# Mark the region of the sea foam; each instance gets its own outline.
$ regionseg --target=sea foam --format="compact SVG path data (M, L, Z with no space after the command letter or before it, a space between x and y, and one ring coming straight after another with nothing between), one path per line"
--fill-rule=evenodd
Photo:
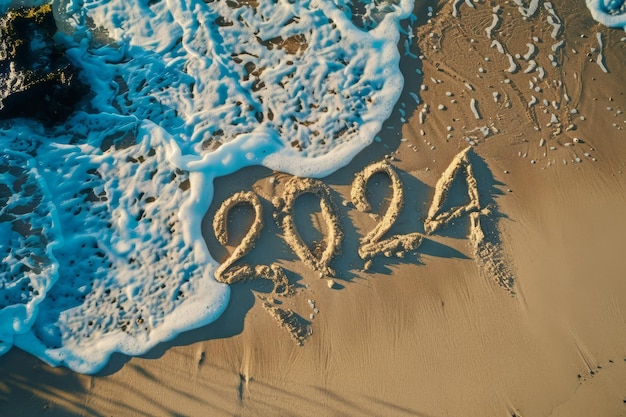
M56 36L95 94L62 125L51 129L26 120L14 120L0 129L0 142L6 151L0 161L0 197L2 201L0 244L3 266L0 282L0 353L15 345L54 365L64 365L79 372L92 373L101 369L114 351L136 356L184 331L210 323L221 314L229 300L229 288L213 279L217 263L213 260L200 233L200 225L213 197L213 180L247 166L260 165L295 175L322 177L347 164L354 155L370 143L390 113L404 85L398 66L399 20L409 17L413 7L411 0L365 2L358 4L325 0L237 2L180 0L144 1L59 0L52 3L62 32ZM0 1L0 12L15 5L44 3Z
M593 18L600 23L606 26L613 27L620 27L626 30L626 0L586 0L586 4L591 13Z

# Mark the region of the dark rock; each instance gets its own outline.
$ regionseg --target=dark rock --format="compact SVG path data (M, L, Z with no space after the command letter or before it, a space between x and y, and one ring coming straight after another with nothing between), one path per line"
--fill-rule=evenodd
M13 9L0 18L0 119L19 117L35 118L49 124L62 121L73 111L76 104L89 89L78 78L78 71L66 57L64 48L53 40L57 29L50 4L38 7Z

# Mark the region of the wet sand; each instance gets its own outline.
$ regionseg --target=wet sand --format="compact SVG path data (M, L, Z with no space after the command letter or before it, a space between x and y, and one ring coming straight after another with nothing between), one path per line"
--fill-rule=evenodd
M224 263L254 223L256 204L233 204L219 230L227 230L220 243L214 234L214 217L223 202L238 192L252 191L259 197L263 220L255 245L223 273L242 265L279 267L289 281L289 290L278 289L272 279L241 279L232 285L231 303L222 317L213 324L182 335L141 358L114 357L107 369L95 376L78 375L63 368L51 368L15 348L0 360L0 415L93 416L315 415L480 416L626 416L626 257L622 256L626 227L626 114L625 82L626 34L594 23L582 2L552 1L562 27L554 39L555 21L542 2L535 18L525 21L511 1L495 13L492 4L478 1L473 10L463 2L443 2L427 24L427 2L415 7L419 19L412 53L424 59L402 58L406 91L376 141L348 166L322 180L325 191L278 201L295 182L290 176L254 167L217 180L215 198L202 226L210 252ZM356 174L384 160L397 176L376 165L360 182L369 211L353 187ZM336 213L341 233L330 234L336 221L319 207L320 196L331 202L326 209ZM293 250L289 242L295 230L306 247ZM597 34L601 33L604 73L597 57L600 51ZM525 72L532 60L546 72ZM497 14L498 25L487 32ZM518 67L513 73L509 54ZM285 228L285 215L294 220Z

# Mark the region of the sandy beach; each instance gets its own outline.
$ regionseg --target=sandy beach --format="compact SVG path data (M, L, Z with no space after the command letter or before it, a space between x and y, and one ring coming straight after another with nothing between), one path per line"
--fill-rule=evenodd
M626 416L626 259L623 248L626 225L626 49L625 33L594 22L583 1L554 0L550 5L563 24L555 39L550 10L543 1L534 19L524 19L513 2L475 2L475 9L456 1L416 2L417 21L410 56L400 46L405 86L400 100L376 141L345 167L322 180L340 227L340 245L326 264L302 261L286 240L276 206L292 176L262 168L249 168L216 180L214 200L204 220L203 231L210 253L224 263L254 222L254 210L244 204L233 209L226 221L229 240L225 248L214 235L213 220L222 203L238 191L253 191L261 203L264 225L253 248L237 264L281 266L290 284L289 295L277 295L271 280L257 279L232 284L231 302L222 316L210 325L184 334L136 359L116 354L103 371L91 377L48 365L15 348L0 358L0 416L489 416ZM365 197L372 207L371 214L358 209L351 194L356 173L385 160L402 183L403 204L379 242L401 235L420 233L409 250L397 243L363 256L364 238L377 226L397 196L389 175L378 171L365 184ZM319 197L306 192L293 203L294 225L316 260L329 248L332 223L319 207ZM432 230L426 224L435 220L430 211L442 178L452 161L469 147L468 155L449 183L438 213L452 213L455 207L469 207ZM293 312L293 329L276 321L275 308ZM486 31L495 15L500 17L492 32ZM471 206L472 189L476 191L478 207ZM476 237L478 221L484 236ZM532 63L545 71L528 70Z

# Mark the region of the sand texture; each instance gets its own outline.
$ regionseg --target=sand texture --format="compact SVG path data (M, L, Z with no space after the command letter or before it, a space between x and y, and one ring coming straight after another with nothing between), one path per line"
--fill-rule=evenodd
M248 168L215 181L215 197L202 226L209 252L222 264L215 278L232 284L231 303L217 322L182 335L137 359L115 355L103 372L94 376L77 375L63 368L52 368L16 349L0 358L0 416L352 416L577 417L626 415L626 265L623 244L626 233L626 45L624 32L595 24L582 0L492 2L456 0L417 2L415 10L418 20L411 38L400 39L405 87L402 97L374 143L341 170L321 180L297 178L263 168Z

